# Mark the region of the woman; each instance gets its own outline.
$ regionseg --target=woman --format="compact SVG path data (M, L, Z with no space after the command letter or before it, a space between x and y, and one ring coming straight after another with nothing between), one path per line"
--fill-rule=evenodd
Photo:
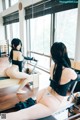
M22 43L20 39L16 38L14 38L11 42L11 46L12 48L10 54L10 59L12 62L12 64L17 65L18 65L20 73L21 71L22 73L22 63L24 58L27 60L33 60L33 56L32 58L28 57L25 57L23 56L21 51L22 47Z
M34 60L32 56L32 58L28 57L25 57L23 56L21 51L22 47L22 43L20 39L16 38L14 38L11 42L12 49L11 50L10 55L10 59L12 63L12 66L7 68L5 71L6 75L11 78L19 79L22 81L20 83L21 85L18 90L17 93L26 93L26 91L22 90L25 85L27 84L29 79L31 75L29 75L25 73L22 72L22 66L23 58L25 58L27 60ZM27 86L29 87L28 84Z
M68 57L66 46L62 43L55 42L52 46L51 49L51 55L53 62L54 60L54 65L51 66L50 79L50 85L49 87L44 89L45 90L42 90L38 93L37 98L36 100L37 104L32 106L33 107L28 108L15 112L8 114L7 115L7 119L10 120L29 120L41 118L46 117L50 115L54 112L55 112L59 109L67 102L66 98L69 85L77 78L77 74L69 67L71 66L70 61Z

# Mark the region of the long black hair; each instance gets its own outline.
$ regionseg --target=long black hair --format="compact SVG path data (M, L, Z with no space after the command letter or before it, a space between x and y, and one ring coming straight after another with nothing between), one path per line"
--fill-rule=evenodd
M65 45L61 42L56 42L52 45L51 50L51 56L54 62L55 62L55 66L53 72L53 76L54 80L57 80L55 81L59 83L60 81L61 76L62 72L62 68L63 66L66 67L71 67L71 63L69 58L68 57L67 49Z
M10 58L8 59L13 59L13 50L17 50L17 46L20 44L22 47L22 43L20 39L16 38L14 38L13 40L12 38L11 45L11 49L12 47L10 54ZM18 51L21 51L21 47L20 50Z

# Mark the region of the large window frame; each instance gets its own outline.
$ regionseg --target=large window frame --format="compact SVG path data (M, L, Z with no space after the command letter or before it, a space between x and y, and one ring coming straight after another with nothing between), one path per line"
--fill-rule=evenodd
M69 9L76 8L77 6L77 4L71 3L72 4L68 4L62 3L62 4L58 2L58 4L56 1L54 5L53 3L55 2L52 0L46 0L42 1L42 3L38 3L37 5L37 3L34 5L29 6L26 8L25 9L25 18L27 23L27 20L31 19L31 18L35 19L34 18L42 16L49 14L51 14L51 21L50 36L50 48L51 46L55 41L55 15L56 13L61 11L65 11ZM35 51L31 51L31 47L30 43L31 44L30 30L29 26L30 27L30 21L28 22L29 24L26 24L27 27L28 25L28 29L26 33L28 32L27 36L25 37L28 38L26 44L27 42L29 43L25 46L24 51L26 48L26 52L25 52L27 56L32 56L34 54L33 58L35 55L38 55L46 57L50 59L49 66L51 65L51 58L49 54L47 56L46 54ZM9 1L9 6L11 6L10 0ZM38 6L39 4L39 8ZM37 11L38 9L38 13ZM16 20L15 22L17 22ZM48 70L49 72L49 69Z
M66 45L68 52L69 58L74 59L75 57L75 50L76 36L77 22L77 16L78 10L76 7L75 9L71 9L69 10L56 13L55 14L55 37L54 42L62 42Z
M45 4L43 3L39 3L39 9L37 14L36 12L38 8L38 6L36 4L31 6L27 8L26 9L26 17L25 18L29 20L29 18L30 20L32 16L34 20L36 17L43 16L47 14L51 14L52 18L51 16L51 26L52 24L51 28L51 32L50 37L51 35L50 42L50 48L51 46L55 41L55 19L56 15L55 14L59 12L68 11L66 10L77 8L77 4L74 4L78 2L72 3L68 3L67 4L65 3L60 4L62 3L58 4L60 3L54 3L56 4L56 8L55 6L52 6L52 8L48 5L52 5L51 4L53 5L53 1L50 1L50 4L47 3L49 2L45 2ZM46 54L39 53L36 51L31 51L31 45L30 47L31 41L30 42L31 38L29 37L27 38L29 38L28 42L29 44L28 45L29 47L27 55L31 56L33 54L40 55L45 57L47 56L46 55ZM51 67L51 61L52 63L51 59L50 55L46 57L50 57L48 58L50 58L50 62L49 64ZM27 23L29 23L29 26L27 25L29 29L30 25L30 22ZM29 32L29 36L32 36L30 34ZM30 29L27 30L30 31ZM45 5L45 10L44 8ZM41 14L40 12L41 9ZM49 0L45 0L47 1ZM51 9L49 9L50 7ZM48 70L49 72L49 69Z
M16 33L12 33L14 32L13 28L13 24L17 24L18 23L19 24L19 22L14 23L10 24L4 26L5 30L5 37L8 47L8 55L10 53L11 47L11 40L14 38L20 38L19 32L20 34L19 29L19 25L18 25L14 26L18 28L17 29L15 28L17 30ZM14 35L15 35L15 36L14 37ZM18 36L17 37L17 35L18 35Z
M44 64L43 67L42 67L40 62L38 58L42 58L41 61L42 61L43 58L43 61L45 60L46 61L51 61L49 60L51 59L50 56L50 49L52 41L52 38L50 37L52 32L52 22L53 24L52 19L52 15L50 15L50 34L49 39L50 39L49 43L50 41L49 46L50 44L49 48L48 52L49 52L48 54L44 53L44 51L42 52L38 51L40 52L32 50L31 49L31 38L30 31L31 33L30 26L30 20L27 21L28 25L27 23L28 30L26 31L29 31L27 36L28 38L28 49L27 54L28 56L32 56L36 58L38 61L38 66L39 68L43 68L45 70L49 72L50 64L50 62L49 63L48 68L45 67L45 63L43 62L42 63ZM31 64L32 64L31 60L30 62L27 62ZM43 36L44 36L44 35L43 34ZM44 39L43 40L44 42ZM47 66L47 65L46 64L46 66Z

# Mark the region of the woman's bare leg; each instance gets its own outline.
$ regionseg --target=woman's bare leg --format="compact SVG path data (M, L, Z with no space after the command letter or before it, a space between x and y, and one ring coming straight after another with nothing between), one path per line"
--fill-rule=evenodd
M29 79L30 77L31 76L23 72L19 72L18 67L19 66L13 65L12 66L6 69L5 71L6 75L10 77L10 78L19 79L27 79L25 78Z
M21 80L20 84L21 84L18 90L18 93L25 93L27 92L22 90L24 86L28 83L29 83L29 82L31 75L25 74L27 73L19 72L18 67L19 66L13 65L11 67L7 68L5 72L6 72L7 76L9 76L11 78L16 79L20 79Z
M39 103L29 108L24 109L17 112L9 113L7 115L7 120L34 120L40 118L46 117L52 114L52 111L46 106L42 104Z
M27 79L23 79L25 80L21 80L20 84L20 88L19 86L17 93L19 94L20 93L26 93L26 91L22 90L24 86L28 83Z

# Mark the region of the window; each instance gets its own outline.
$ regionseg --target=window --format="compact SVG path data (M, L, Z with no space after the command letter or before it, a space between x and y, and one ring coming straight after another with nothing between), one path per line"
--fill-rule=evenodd
M7 41L9 44L9 48L8 49L10 53L11 47L11 42L12 38L20 38L19 31L19 22L15 23L6 25L6 37Z
M50 24L51 20L50 22L51 18L50 20L51 16L52 15L48 15L44 16L33 19L30 20L30 24L31 36L31 51L32 51L44 54L49 55L50 55Z
M30 42L31 42L30 46L31 56L33 56L37 59L39 60L38 65L47 69L49 69L50 65L50 56L49 58L50 54L50 29L51 23L50 25L51 21L51 15L49 15L51 14L39 17L32 19L30 19ZM46 60L46 64L45 62Z
M5 6L7 10L9 7L9 0L5 0Z
M56 15L55 24L55 41L63 42L67 47L69 55L70 58L74 58L75 54L75 48L76 34L77 20L77 10L79 9L70 9L72 10L62 11L64 12L59 12L54 15Z
M64 42L60 34L61 34L65 36L64 39L66 43L67 44L66 40L71 41L73 39L74 44L75 44L76 30L76 14L75 10L71 10L69 9L77 8L77 0L75 2L71 3L66 2L62 2L58 0L46 0L44 1L38 2L35 4L33 4L25 8L25 18L29 24L28 26L27 24L28 29L27 30L28 35L27 35L29 46L29 48L27 47L31 54L29 55L33 56L32 55L36 56L39 61L38 60L38 64L42 67L49 68L50 63L50 50L51 44L55 41L60 40ZM71 51L69 46L69 48L71 57L73 57L74 53L72 53L73 48L75 51L75 47L72 46L72 50ZM73 31L74 33L74 37L73 35L70 39L70 35ZM69 29L69 25L70 25L73 27ZM46 62L47 65L45 67L44 64ZM56 27L54 29L54 27L56 23ZM75 15L72 14L75 12ZM66 29L63 28L67 27L66 28ZM42 61L41 63L39 62ZM56 16L56 20L55 18ZM69 30L69 32L67 31ZM53 42L52 40L53 38ZM48 57L49 59L47 59ZM44 60L45 62L43 62ZM63 11L65 12L62 12ZM73 12L70 12L71 11Z
M10 36L10 25L6 25L6 29L7 35L7 39L10 45L11 42L10 39L11 39Z
M13 37L14 38L20 38L20 36L19 32L20 34L19 29L19 22L15 23L12 24Z
M18 2L18 0L11 0L11 6L12 6Z
M46 56L33 53L31 53L31 57L32 56L36 59L38 60L38 65L39 67L45 69L43 70L48 70L49 72L50 68L50 57ZM34 63L33 62L33 64L34 64Z
M5 30L6 34L6 38L8 46L8 54L10 52L11 48L11 25L10 24L5 26L6 32Z

